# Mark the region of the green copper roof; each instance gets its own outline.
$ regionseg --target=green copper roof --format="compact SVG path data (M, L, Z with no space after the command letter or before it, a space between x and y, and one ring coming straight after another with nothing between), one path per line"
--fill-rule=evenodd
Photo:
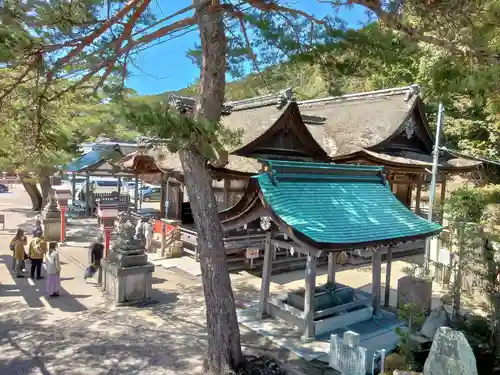
M436 234L443 229L440 225L426 220L418 216L400 202L391 191L386 181L381 167L302 162L271 161L262 161L266 171L256 176L266 204L286 224L315 242L342 247L349 245L390 242L399 240L422 238Z
M107 149L103 149L93 150L85 154L81 157L71 162L64 166L63 170L67 172L83 172L88 170L97 165L99 165L103 162L109 160L116 160L123 156L117 149Z

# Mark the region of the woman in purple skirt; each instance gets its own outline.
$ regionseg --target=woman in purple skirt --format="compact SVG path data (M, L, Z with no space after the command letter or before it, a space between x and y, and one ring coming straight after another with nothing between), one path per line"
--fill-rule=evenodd
M56 243L52 241L49 245L49 249L44 258L45 262L47 275L46 286L47 291L50 297L55 297L59 296L60 280L60 275L61 267L58 253L56 249Z

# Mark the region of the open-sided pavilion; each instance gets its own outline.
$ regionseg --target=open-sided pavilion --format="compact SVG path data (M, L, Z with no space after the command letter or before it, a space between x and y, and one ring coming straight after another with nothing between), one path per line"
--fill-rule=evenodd
M259 309L261 318L276 317L283 319L303 330L303 337L308 340L364 320L381 316L381 249L386 247L388 252L385 291L387 304L390 285L391 247L407 241L414 241L439 234L442 228L439 224L425 220L413 212L393 194L382 167L289 161L263 160L262 172L251 178L243 197L236 205L220 213L221 221L226 231L260 219L263 227L267 229ZM305 274L305 290L279 299L271 299L269 295L274 247L287 248L291 251L303 254L307 259ZM372 252L373 281L371 297L335 283L335 262L333 256L337 251L356 250ZM316 270L317 258L323 253L328 254L328 282L326 286L316 286ZM285 234L285 240L274 237L276 233Z

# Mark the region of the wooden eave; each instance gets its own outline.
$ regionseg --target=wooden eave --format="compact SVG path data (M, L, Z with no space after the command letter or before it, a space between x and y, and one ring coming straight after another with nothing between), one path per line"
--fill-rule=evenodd
M233 206L225 210L219 212L219 218L223 227L225 230L237 228L253 221L259 217L267 215L258 193L259 189L257 180L253 179L249 179L249 181L241 199Z
M210 165L209 164L209 169L210 173L215 177L212 178L223 178L228 177L228 178L244 180L244 179L248 179L256 173L252 173L237 171L225 168L216 168Z
M293 101L288 103L278 119L262 134L251 142L232 152L233 154L245 157L251 157L262 152L261 145L271 140L280 132L284 130L293 132L304 148L308 152L310 157L318 161L329 161L329 156L313 137L302 119L297 103Z
M135 155L130 159L123 163L127 167L132 170L137 174L162 174L168 171L161 169L153 156L147 155ZM149 168L143 168L144 164Z
M417 171L424 172L429 167L427 166L410 164L406 164L389 161L384 159L380 159L374 156L367 153L363 150L361 150L353 153L332 158L333 163L344 164L344 163L349 164L358 161L365 161L373 165L381 166L403 170L407 170L413 172Z
M426 147L429 154L432 153L433 145L434 138L430 129L425 113L422 100L421 100L420 96L417 96L409 110L407 115L404 120L401 124L399 128L390 136L381 142L368 148L367 149L379 152L383 151L390 143L404 131L406 122L412 115L416 114L419 120L418 123L419 127L417 131L417 134L424 132L423 137L420 138ZM421 139L426 138L428 139Z
M416 173L414 172L426 173L431 166L429 165L423 165L403 163L377 158L376 156L369 154L363 150L361 150L353 153L332 158L332 162L341 164L345 163L348 164L357 161L365 161L373 165L383 166L391 169ZM438 166L438 172L449 173L464 173L469 172L477 168L477 165L472 165L468 166L459 167L449 166Z

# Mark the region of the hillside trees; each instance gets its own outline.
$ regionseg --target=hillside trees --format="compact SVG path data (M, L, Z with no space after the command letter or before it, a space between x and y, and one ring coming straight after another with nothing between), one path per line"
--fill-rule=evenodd
M446 109L444 129L449 147L461 150L470 155L484 156L496 159L500 158L500 119L498 115L500 102L500 88L495 77L500 73L499 66L486 64L457 55L436 46L419 43L382 26L379 22L374 22L358 30L338 30L335 34L335 39L314 47L306 53L296 54L291 61L299 65L305 64L317 66L329 93L333 95L402 86L416 83L420 85L431 125L435 123L436 108L439 101L443 101ZM488 171L491 178L496 169L489 167Z

